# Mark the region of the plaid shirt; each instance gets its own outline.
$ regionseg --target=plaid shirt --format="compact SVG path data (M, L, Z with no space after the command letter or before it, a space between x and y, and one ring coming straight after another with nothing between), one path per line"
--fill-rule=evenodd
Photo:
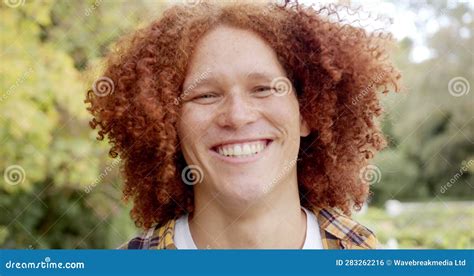
M348 217L333 209L319 208L313 208L313 211L317 218L320 229L322 244L324 249L375 249L378 244L377 240L373 232ZM147 230L140 236L134 238L128 242L122 245L119 249L176 249L174 242L174 234L175 220L171 220L161 226L157 225Z

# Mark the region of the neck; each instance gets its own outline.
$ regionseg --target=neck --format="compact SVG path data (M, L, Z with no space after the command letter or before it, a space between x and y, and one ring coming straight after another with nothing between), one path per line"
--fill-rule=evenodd
M225 200L220 200L207 193L201 193L195 191L195 210L190 217L190 228L193 239L198 248L299 248L303 246L306 234L306 214L301 210L296 177L291 182L279 183L271 193L263 199L259 199L258 202L242 202L242 204L230 204Z

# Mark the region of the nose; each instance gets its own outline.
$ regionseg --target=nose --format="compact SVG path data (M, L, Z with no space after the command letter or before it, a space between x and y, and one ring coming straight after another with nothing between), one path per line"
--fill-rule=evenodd
M238 129L248 124L250 124L256 121L258 117L256 106L252 103L250 98L244 91L240 90L233 90L228 96L225 100L219 112L218 119L218 126L225 128Z

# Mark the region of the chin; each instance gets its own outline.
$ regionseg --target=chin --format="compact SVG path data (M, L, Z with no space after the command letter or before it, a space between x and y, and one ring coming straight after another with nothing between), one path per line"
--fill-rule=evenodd
M229 201L237 203L242 203L249 204L260 201L268 195L272 188L271 185L266 184L261 180L255 181L247 181L243 179L242 180L230 182L227 182L227 186L225 190L219 192L225 199L225 201ZM267 183L271 183L271 181Z

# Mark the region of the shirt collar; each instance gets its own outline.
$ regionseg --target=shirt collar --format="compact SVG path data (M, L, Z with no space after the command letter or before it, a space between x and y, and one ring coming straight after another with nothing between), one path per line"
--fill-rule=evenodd
M377 241L374 234L368 229L337 210L332 208L322 208L316 207L311 209L317 217L323 246L324 249L373 249L377 247ZM171 220L161 227L157 226L148 231L146 239L149 240L149 249L176 249L174 242L174 238L175 220Z

